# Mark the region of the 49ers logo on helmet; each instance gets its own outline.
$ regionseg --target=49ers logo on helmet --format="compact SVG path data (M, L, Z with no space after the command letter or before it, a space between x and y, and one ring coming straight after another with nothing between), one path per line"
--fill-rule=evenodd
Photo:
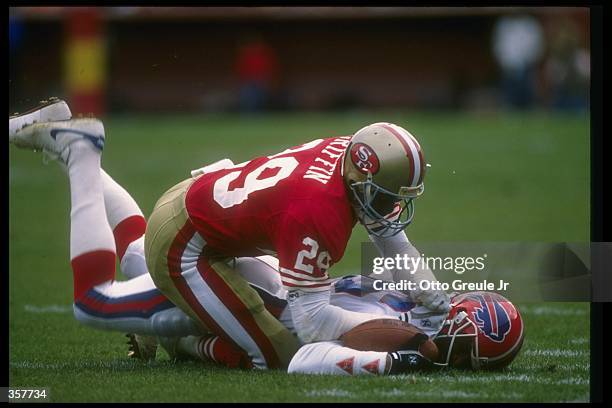
M511 331L511 323L510 318L502 303L487 294L482 295L475 295L469 296L480 303L480 307L476 307L472 313L476 324L487 337L496 342L503 342L506 336Z
M356 143L350 148L351 159L353 163L359 171L365 174L369 172L373 174L377 173L379 169L379 160L377 156L370 146L363 143Z

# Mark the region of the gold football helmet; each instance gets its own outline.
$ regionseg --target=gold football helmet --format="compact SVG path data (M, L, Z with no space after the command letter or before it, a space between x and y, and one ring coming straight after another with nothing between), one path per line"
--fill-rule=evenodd
M405 129L394 124L381 122L368 125L355 133L346 151L343 166L343 178L353 193L360 222L364 225L370 234L381 237L393 236L403 230L412 221L414 214L414 200L424 192L423 181L426 167L423 152L417 140Z

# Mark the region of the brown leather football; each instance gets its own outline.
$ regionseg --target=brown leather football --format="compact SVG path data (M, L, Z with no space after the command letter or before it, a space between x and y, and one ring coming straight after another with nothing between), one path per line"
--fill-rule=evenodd
M415 326L409 323L396 319L390 319L383 318L367 321L357 326L342 335L340 338L344 346L361 351L372 351L389 352L403 350L416 350L434 362L438 359L438 349L436 345L428 336Z

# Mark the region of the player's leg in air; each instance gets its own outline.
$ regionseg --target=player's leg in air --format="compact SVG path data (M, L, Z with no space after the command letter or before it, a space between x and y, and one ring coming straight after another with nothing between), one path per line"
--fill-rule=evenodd
M137 355L143 359L155 356L156 343L145 338L149 336L184 336L207 333L200 326L165 297L156 287L148 273L144 256L144 234L146 223L142 212L133 198L100 167L100 158L105 139L103 124L95 119L71 119L71 113L65 102L53 99L31 111L9 118L9 141L19 147L41 151L47 156L57 160L67 173L70 182L71 200L70 256L74 280L74 315L79 322L98 329L137 333L141 339L131 339ZM202 360L207 358L231 367L251 367L250 362L243 351L232 342L209 335L197 336L196 347ZM119 257L121 269L129 281L115 281L115 256ZM185 337L179 342L188 344L187 350L193 349L194 338Z
M144 257L143 243L146 224L143 214L133 198L100 167L100 159L105 137L102 123L94 119L71 119L71 113L64 101L52 100L33 110L9 119L9 140L19 147L43 151L48 156L57 160L67 172L70 183L71 201L70 257L74 280L74 316L82 323L97 328L145 334L180 335L201 333L192 320L188 318L159 292L147 272ZM125 275L133 279L123 282L115 281L115 256L119 257L121 268Z

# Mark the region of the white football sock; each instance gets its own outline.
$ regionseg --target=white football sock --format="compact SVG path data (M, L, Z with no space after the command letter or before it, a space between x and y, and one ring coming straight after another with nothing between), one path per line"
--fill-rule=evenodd
M327 341L308 344L301 347L291 360L288 369L288 373L321 374L352 375L375 374L384 374L386 366L388 353L382 352L359 351L342 346L339 341Z
M113 231L117 254L120 260L121 271L129 278L139 276L148 272L144 256L144 235L146 228L146 222L142 212L138 205L131 195L110 176L102 169L100 169L104 192L104 202L108 221Z
M88 292L96 285L113 280L115 276L115 243L112 231L107 221L104 201L102 180L100 176L100 153L85 140L72 143L66 157L66 165L70 182L71 204L70 256L73 273L74 299L75 303L86 297Z
M138 205L130 194L109 175L101 168L100 172L104 190L104 200L108 221L112 230L114 230L123 220L133 216L139 216L144 218L143 214Z
M112 231L107 221L104 201L103 186L100 169L101 154L86 141L79 141L71 144L69 159L67 165L70 182L71 206L70 258L73 259L85 253L98 250L106 250L115 252L115 244Z
M207 337L199 336L186 336L179 339L176 348L177 353L188 356L194 359L205 361L211 361L208 357L202 354L200 350L200 343Z
M141 237L133 241L128 245L120 262L120 269L123 274L130 279L138 277L142 275L148 274L148 269L145 258L144 241L144 234Z

